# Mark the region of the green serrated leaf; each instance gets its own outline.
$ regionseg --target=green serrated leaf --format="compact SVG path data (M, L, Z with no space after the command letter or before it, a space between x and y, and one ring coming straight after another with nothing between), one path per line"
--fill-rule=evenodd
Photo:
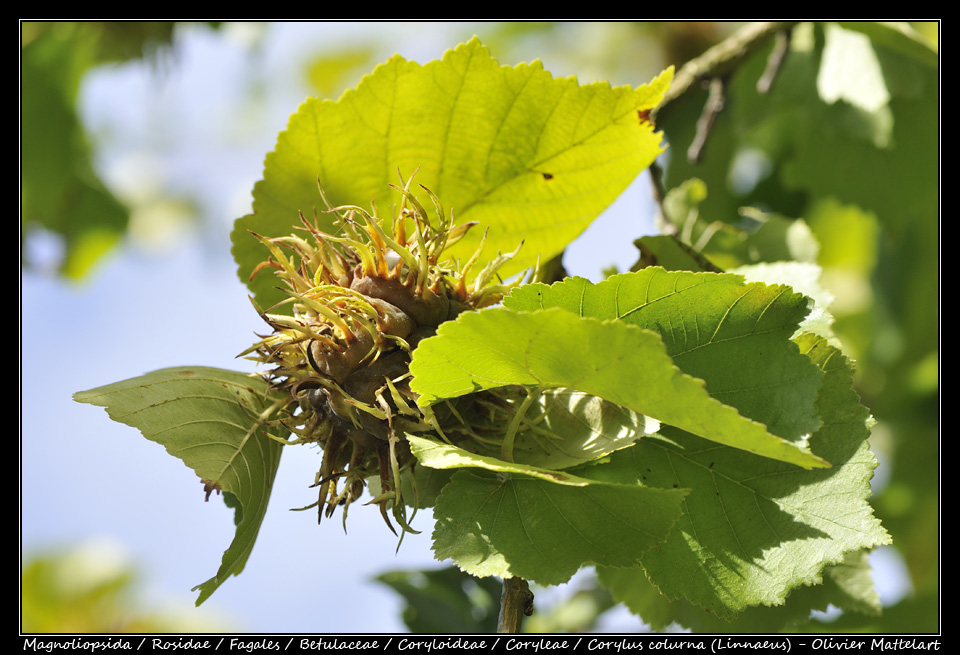
M820 282L822 271L821 267L814 263L795 261L780 261L782 262L753 264L732 269L729 272L744 276L747 281L769 284L785 284L814 301L813 307L808 315L798 326L798 332L806 332L816 334L827 339L834 339L834 345L840 346L831 327L835 320L828 309L833 301L833 294L822 287Z
M673 76L670 68L645 86L612 88L606 83L579 85L575 78L554 79L538 62L510 67L499 65L476 38L424 66L394 56L337 101L310 99L301 105L266 160L263 180L254 187L253 213L238 220L233 235L233 252L244 281L265 255L249 230L269 236L287 235L299 223L298 210L309 216L315 209L324 210L317 189L318 180L332 204L389 207L394 201L387 183L398 183L398 171L433 191L461 222L475 221L479 223L451 252L465 258L474 252L486 227L490 233L478 267L501 251L512 251L522 239L526 246L501 272L506 276L557 254L598 215L663 151L660 134L639 114L658 105ZM279 299L267 275L248 284L262 307ZM414 186L425 207L433 207L423 191ZM332 223L320 214L320 226L330 228Z
M265 421L269 418L277 399L270 395L268 384L260 378L237 372L203 367L180 367L159 370L139 377L74 394L76 401L105 407L112 419L139 429L147 439L163 445L170 454L180 459L200 477L210 490L218 489L224 492L228 507L234 507L237 530L231 545L225 552L216 575L196 587L200 592L197 603L201 605L229 576L241 573L253 547L268 504L283 445L267 436Z
M615 276L596 284L582 278L571 278L551 286L537 284L520 287L504 300L505 307L527 311L557 306L584 317L613 320L645 328L659 334L673 363L683 372L706 382L706 390L712 397L738 410L743 416L765 424L773 434L803 446L804 440L821 426L815 404L822 374L790 340L809 311L812 301L786 287L744 283L741 276L664 270L655 266L637 272ZM655 413L647 415L712 440L736 446L736 441L722 440L706 431L692 430Z
M684 428L706 438L806 467L824 466L828 464L797 445L769 433L763 425L740 415L735 409L709 396L701 381L680 372L666 352L658 334L620 321L601 321L554 308L537 312L517 312L504 308L493 308L463 315L440 326L437 337L423 341L416 350L411 365L411 388L421 395L420 402L426 404L479 391L513 384L544 389L563 388L583 391L662 422Z
M664 538L678 517L680 504L686 490L662 490L631 484L622 485L596 482L584 487L571 487L525 476L514 476L462 470L455 473L439 497L435 509L436 526L433 535L435 556L441 560L450 558L463 570L476 576L521 577L544 585L565 583L582 565L591 562L619 566L631 564L645 551Z
M825 571L825 583L830 589L829 603L839 609L852 611L871 616L879 616L882 611L882 604L873 583L868 550L849 552L842 563L833 566ZM827 606L825 602L820 609L826 612Z
M833 463L833 469L806 471L714 444L677 430L663 429L659 435L641 440L634 448L611 455L610 463L581 472L583 476L624 483L633 480L663 488L682 486L692 490L684 502L684 513L668 540L650 550L640 561L653 584L669 599L684 598L728 621L750 606L782 604L789 591L797 587L822 583L824 568L842 563L850 553L890 542L867 502L870 492L869 481L877 463L867 445L869 415L853 391L850 366L839 352L817 336L803 335L797 339L801 350L826 374L817 402L824 424L810 440L813 451Z
M698 633L769 633L802 626L808 622L813 611L826 611L831 607L876 616L880 611L880 605L872 584L870 567L864 550L848 554L842 563L826 568L823 575L823 584L794 589L783 604L775 607L759 606L747 608L731 620L719 617L696 606L682 598L669 600L650 582L641 566L627 568L597 567L599 582L612 593L616 601L622 603L655 630L662 631L673 625L678 625Z

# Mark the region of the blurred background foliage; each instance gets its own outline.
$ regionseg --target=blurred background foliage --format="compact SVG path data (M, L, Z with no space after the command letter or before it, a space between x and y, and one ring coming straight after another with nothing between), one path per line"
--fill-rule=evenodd
M21 587L21 631L29 633L173 633L228 632L236 629L235 624L225 617L177 603L158 603L155 598L148 598L147 584L119 545L105 542L91 542L68 548L32 554L22 564Z
M80 88L85 76L95 67L146 58L159 66L173 46L175 24L167 22L26 22L21 25L21 246L25 236L40 228L60 236L62 251L58 271L67 278L80 279L122 239L130 224L130 208L104 183L94 165L94 144L83 123L78 106ZM21 258L27 254L21 247Z
M939 71L935 46L927 46L930 28L860 24L801 24L790 32L789 49L769 92L757 91L772 45L744 60L726 80L726 99L698 162L688 157L708 91L699 91L666 108L656 117L672 146L664 171L664 189L674 190L694 178L703 182L697 194L686 193L683 210L670 212L664 227L725 268L767 260L764 246L738 249L731 242L755 240L770 215L804 220L819 247L814 259L823 269L820 283L833 297L834 328L847 354L857 361L859 393L878 421L870 441L881 462L875 482L874 506L909 568L912 593L879 619L844 617L845 624L867 630L937 631L937 613L930 610L939 594L939 267Z
M781 30L756 45L712 79L698 79L653 116L670 147L658 164L651 190L661 201L661 239L638 241L638 265L673 262L672 247L692 258L683 265L722 268L787 259L817 264L823 269L819 284L832 298L833 328L848 355L857 361L859 393L878 421L870 441L881 463L875 478L874 505L909 573L909 588L878 616L849 612L840 617L818 617L806 630L935 632L939 629L940 405L939 374L939 81L938 24L804 23ZM131 210L97 170L98 136L86 128L77 102L84 78L99 67L145 58L170 75L176 75L176 42L183 25L158 22L21 23L21 266L28 271L37 267L26 241L35 233L60 244L53 268L70 280L95 274L95 264L131 235ZM708 22L608 23L523 23L445 24L452 37L448 48L476 33L502 64L540 59L555 76L576 73L580 80L639 85L670 64L680 69L735 33L741 24ZM66 587L63 554L22 563L24 630L106 630L108 624L151 631L165 627L149 618L114 617L132 580L129 570L80 590ZM498 597L488 581L465 580L456 570L387 573L378 580L405 598L404 620L413 631L441 631L441 627L424 619L443 607L452 630L487 631ZM335 98L392 53L391 44L373 34L337 48L322 48L298 73L314 95ZM590 629L615 602L588 574L566 598L541 595L537 616L526 623L527 630ZM196 203L169 187L155 195L197 219ZM250 105L269 102L261 96L264 71L250 67ZM701 127L711 92L723 102L708 131ZM250 32L254 58L257 41L272 25L256 24ZM223 35L239 26L209 24L204 27ZM397 24L407 29L431 31L432 24ZM770 65L778 51L784 55L777 68ZM757 86L773 70L771 85ZM222 231L211 231L223 248Z

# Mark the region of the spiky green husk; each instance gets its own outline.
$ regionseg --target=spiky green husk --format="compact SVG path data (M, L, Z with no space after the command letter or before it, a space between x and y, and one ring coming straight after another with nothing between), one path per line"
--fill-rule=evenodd
M401 476L415 465L403 435L429 431L446 440L442 418L427 408L420 408L408 384L410 358L419 341L433 335L440 324L462 313L498 302L511 285L502 285L496 277L497 269L517 252L499 255L471 278L484 243L466 263L442 259L446 249L464 235L473 224L457 226L446 216L438 198L426 189L438 216L435 226L409 188L409 181L402 187L394 186L401 198L395 215L384 224L376 214L355 206L327 207L336 215L335 234L323 232L301 214L301 234L274 238L254 234L269 250L272 256L256 268L250 277L271 268L282 282L287 298L268 310L256 309L273 331L242 354L273 368L265 374L273 386L289 394L291 400L283 425L296 437L283 443L318 443L323 449L323 460L314 485L320 487L317 505L319 517L330 516L342 504L345 518L348 506L360 497L369 477L379 477L381 492L375 499L389 528L388 506L403 529L411 531L401 493ZM449 415L455 433L473 435L454 410Z

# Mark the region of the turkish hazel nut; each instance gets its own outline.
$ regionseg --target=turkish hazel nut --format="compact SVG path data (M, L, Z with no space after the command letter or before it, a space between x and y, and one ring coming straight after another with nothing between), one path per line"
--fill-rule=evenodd
M523 280L523 274L511 285L500 284L495 272L517 252L499 255L468 280L472 267L479 259L484 243L462 267L457 260L443 258L446 249L461 238L473 224L457 226L445 216L439 198L423 187L439 214L432 220L410 190L410 180L402 187L392 187L400 193L399 209L388 221L355 206L327 207L335 216L333 233L324 232L300 214L302 226L298 234L271 238L254 234L270 252L269 258L256 267L250 277L273 270L287 298L266 311L256 309L273 331L242 354L271 368L264 375L275 388L290 395L289 414L282 422L296 437L283 443L318 443L324 452L315 483L320 492L316 502L319 518L332 516L338 506L343 506L344 520L350 504L359 498L371 477L379 478L379 494L373 499L391 530L388 508L404 530L410 531L400 479L412 474L415 463L403 435L423 432L468 448L470 439L483 438L454 407L420 408L408 384L411 354L421 340L435 334L437 326L459 314L499 302L505 292ZM509 405L492 391L458 400L458 404Z

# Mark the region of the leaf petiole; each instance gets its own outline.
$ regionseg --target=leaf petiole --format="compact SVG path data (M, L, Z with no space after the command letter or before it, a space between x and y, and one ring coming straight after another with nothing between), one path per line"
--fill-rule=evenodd
M533 402L541 396L539 389L529 388L526 389L527 395L522 402L516 412L509 426L502 445L501 452L501 458L505 461L514 463L513 452L516 434L523 419L528 409Z

